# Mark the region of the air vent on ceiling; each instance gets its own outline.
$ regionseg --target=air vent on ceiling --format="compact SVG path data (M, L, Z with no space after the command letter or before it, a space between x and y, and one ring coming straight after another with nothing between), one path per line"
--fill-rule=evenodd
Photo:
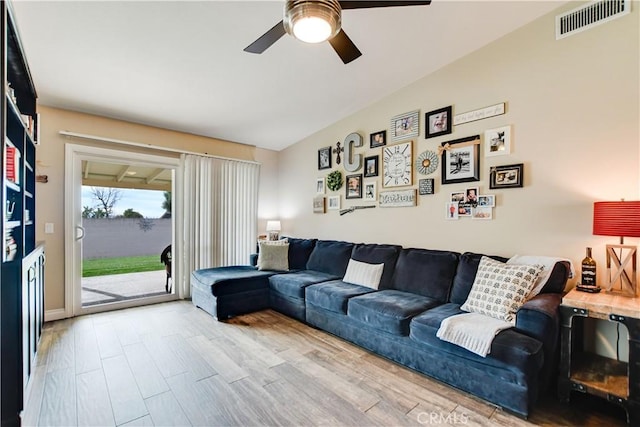
M623 16L629 13L631 0L602 0L589 3L567 12L561 15L556 16L556 40L561 39L593 27Z

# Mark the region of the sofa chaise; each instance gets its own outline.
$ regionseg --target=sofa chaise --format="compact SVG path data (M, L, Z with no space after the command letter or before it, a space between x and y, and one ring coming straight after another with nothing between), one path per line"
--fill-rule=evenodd
M463 313L462 307L470 293L483 255L378 244L358 244L340 241L288 238L288 271L259 270L255 265L226 267L198 270L191 273L192 302L220 320L254 311L270 308L347 340L382 356L486 400L523 417L528 417L540 391L548 389L557 365L559 330L559 308L563 291L570 274L569 262L556 262L539 294L525 302L516 313L513 327L499 332L492 341L489 354L483 357L452 343L441 340L436 335L443 320L451 316ZM350 260L377 266L383 265L377 289L344 281ZM507 262L506 257L490 256L492 260Z

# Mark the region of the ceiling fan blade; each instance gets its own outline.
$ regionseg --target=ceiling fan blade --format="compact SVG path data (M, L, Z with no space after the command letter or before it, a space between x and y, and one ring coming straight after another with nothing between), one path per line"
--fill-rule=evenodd
M244 49L245 52L260 54L264 52L268 48L281 38L286 32L282 21L281 21L251 44Z
M339 1L340 5L343 10L350 9L355 9L374 8L385 7L408 6L412 6L429 5L431 2L431 0L414 0L408 0L372 1L357 1Z
M345 32L341 29L338 34L329 40L329 42L333 48L340 57L344 64L348 64L362 55L362 54Z

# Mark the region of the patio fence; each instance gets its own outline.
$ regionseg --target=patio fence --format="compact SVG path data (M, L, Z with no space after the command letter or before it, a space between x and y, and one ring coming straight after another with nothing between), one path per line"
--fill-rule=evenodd
M159 260L160 254L165 247L171 243L172 233L172 219L155 219L115 218L113 219L83 219L82 225L85 230L85 236L83 240L83 259L106 258L132 256L157 255Z

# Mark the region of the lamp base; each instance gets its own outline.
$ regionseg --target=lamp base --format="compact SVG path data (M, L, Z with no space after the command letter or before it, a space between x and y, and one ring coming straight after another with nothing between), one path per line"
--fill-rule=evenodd
M637 297L637 274L636 270L637 260L637 247L626 245L606 245L606 253L607 279L606 287L608 293L630 297ZM632 271L630 278L626 270L630 263ZM626 256L622 260L624 250L628 250ZM615 251L615 249L620 249L620 257ZM614 287L618 282L620 287Z

